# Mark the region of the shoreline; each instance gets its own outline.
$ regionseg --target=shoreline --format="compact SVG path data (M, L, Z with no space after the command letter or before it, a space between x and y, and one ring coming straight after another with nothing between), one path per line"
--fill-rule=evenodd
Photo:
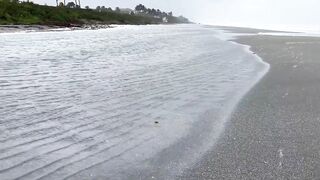
M8 33L31 32L52 32L65 31L84 30L92 30L105 29L114 28L115 26L116 25L102 24L83 24L85 25L81 25L61 26L57 26L51 25L53 26L47 25L0 25L0 34L4 33Z
M206 154L206 151L211 149L219 139L225 129L225 125L228 121L233 112L244 97L268 72L270 68L269 64L267 63L255 53L251 50L251 46L232 41L231 39L238 37L231 32L222 32L223 36L218 35L217 38L235 45L242 49L244 53L255 58L249 60L256 61L259 71L255 73L255 77L250 83L246 83L245 88L239 88L238 91L229 96L235 96L227 103L222 105L225 109L218 111L215 109L211 109L206 111L198 118L202 119L194 123L189 133L174 144L157 154L146 162L149 166L138 169L135 168L126 170L129 175L125 179L148 179L152 178L159 179L175 179L176 176L180 176L183 171L189 167L201 157ZM212 122L213 117L218 122ZM192 154L196 154L198 155L192 158ZM212 124L214 124L215 128L212 128ZM134 173L139 172L139 175ZM207 143L208 141L212 142Z
M2 49L4 56L10 62L14 62L10 58L12 54L19 54L19 49L27 49L22 56L16 57L16 62L20 62L23 67L19 72L24 72L23 77L38 79L38 82L21 84L24 87L31 88L45 95L45 100L36 95L25 99L25 90L13 98L9 96L4 97L3 103L9 100L18 106L29 99L51 104L46 99L54 96L54 108L56 104L73 103L70 109L60 111L72 115L57 117L58 125L52 124L61 128L54 129L54 133L60 133L72 129L78 128L79 124L75 119L81 119L80 125L98 125L107 128L111 124L103 119L110 119L115 122L114 126L124 125L119 130L111 131L107 129L102 135L100 131L90 130L84 134L79 131L76 142L67 143L61 154L69 153L77 159L82 155L83 146L95 147L90 153L91 158L82 158L74 164L76 168L72 166L62 168L53 162L54 166L60 169L52 171L48 162L40 162L34 158L22 170L20 165L2 173L4 177L10 178L21 177L27 178L36 177L61 177L61 176L78 178L93 177L118 177L118 179L148 179L152 177L166 179L172 179L186 166L192 165L199 157L212 147L210 140L217 139L224 128L225 120L245 93L258 81L262 71L266 69L264 65L257 62L256 55L248 52L248 46L243 46L218 38L221 34L217 32L215 37L211 36L215 31L196 26L187 29L182 26L167 27L163 26L149 28L145 26L137 28L119 28L115 30L98 32L70 33L63 34L53 33L51 37L44 33L24 34L15 38L8 37L8 45ZM42 116L31 112L28 117L32 116L32 126L28 126L27 131L35 126L47 127L47 123L38 125L38 121L51 123L51 116ZM130 131L119 138L114 140L115 148L107 153L98 153L109 145L100 141L123 132ZM17 68L9 64L4 67L3 76L8 77L4 83L10 88L11 80L15 78ZM87 144L84 139L87 135L100 137ZM16 139L9 139L6 148L20 140L18 135ZM24 115L14 126L24 127ZM47 152L52 152L56 146L50 146L43 149ZM17 111L6 105L3 112ZM34 157L39 157L47 158L51 153L45 155L36 153ZM44 87L60 93L54 93L43 90L37 87ZM52 106L44 109L44 113L52 112ZM7 134L20 134L20 128ZM17 163L24 161L24 157L17 156ZM104 113L90 109L96 107L101 108ZM113 55L110 61L104 60L109 54ZM85 111L73 114L79 107ZM34 71L28 71L34 66L39 67ZM28 141L32 137L26 136L22 138ZM108 157L116 157L110 163ZM5 162L11 167L11 159ZM26 154L34 154L30 151L25 151ZM105 84L111 85L104 90ZM5 120L11 120L10 114ZM64 122L71 123L64 127ZM143 54L142 58L135 54ZM86 95L82 96L82 89ZM71 98L64 98L64 94ZM58 154L55 158L62 158ZM192 41L183 41L187 38ZM146 83L148 88L143 89ZM39 34L39 39L34 37ZM6 43L6 38L1 39ZM145 55L145 50L150 50ZM119 92L119 87L124 89ZM81 51L89 47L87 51ZM46 72L52 72L48 76ZM88 73L94 75L88 77ZM19 44L23 39L24 43ZM147 68L137 68L142 66Z
M251 46L251 50L265 61L271 65L270 71L245 95L237 106L229 121L227 123L224 131L211 151L206 154L199 162L185 172L181 179L275 179L310 179L319 177L319 168L320 156L317 152L320 143L319 122L320 106L318 94L320 88L317 79L320 79L320 73L317 73L320 68L317 58L320 54L317 49L320 49L320 38L312 37L279 36L261 35L254 35L252 36L239 36L234 41L238 43ZM241 32L245 29L238 29L234 28L231 30L235 33Z
M230 32L230 36L220 37L225 41L241 46L244 52L251 56L243 56L233 49L230 53L233 57L225 61L243 59L238 65L250 66L250 62L260 61L268 64L267 72L259 72L245 76L257 80L253 82L243 83L238 86L234 83L230 86L235 88L224 96L232 99L224 104L221 112L210 109L202 113L198 118L202 120L191 123L187 125L193 127L191 133L146 161L148 166L144 163L124 171L130 178L134 177L142 179L158 178L169 179L184 171L183 176L178 179L305 179L318 177L318 164L320 157L317 153L320 146L319 118L320 110L320 96L318 98L320 73L317 73L320 68L320 63L316 60L319 56L320 38L263 35L258 34L261 30L229 28L227 34ZM190 167L188 163L194 164L194 159L204 154L203 158L194 166L185 171L184 167ZM160 118L162 126L168 124L164 129L172 126L170 119ZM212 86L201 91L199 96L213 91ZM40 32L54 31L41 26L37 27L32 26L24 28L39 28L45 30ZM229 69L239 70L242 66L233 65ZM239 79L242 75L236 75L235 71L229 71L235 75L235 79ZM217 64L214 64L208 72L213 72ZM206 73L204 77L214 77L214 74ZM134 154L142 153L146 157L146 153L137 150ZM203 81L202 86L208 85L208 81ZM192 67L200 61L196 61L189 66ZM183 115L191 112L189 111L181 111ZM98 173L103 172L98 169L92 168ZM188 117L179 116L183 121ZM11 28L20 29L19 25ZM203 38L200 43L207 42ZM57 26L51 28L58 30ZM224 37L236 37L230 39ZM84 177L81 173L78 177ZM183 123L176 127L183 126ZM217 49L222 47L217 45ZM199 102L205 100L201 98ZM87 33L91 35L96 33Z
M156 25L154 26L161 25L179 25L192 24L190 23L178 23L174 24L125 24L87 24L81 25L61 26L57 26L51 25L53 26L47 25L0 25L0 35L3 34L19 33L23 32L27 33L38 32L60 32L67 31L88 30L93 30L108 29L115 28L123 26L143 26Z

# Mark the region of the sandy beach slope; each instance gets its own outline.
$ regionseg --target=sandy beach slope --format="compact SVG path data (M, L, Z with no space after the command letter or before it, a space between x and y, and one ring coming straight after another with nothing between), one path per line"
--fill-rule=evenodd
M268 62L271 66L269 73L244 97L236 109L227 125L225 130L220 139L211 152L207 153L200 162L190 169L185 172L181 179L318 179L320 175L320 82L320 38L306 37L272 36L260 36L242 36L236 41L242 44L250 45L253 52L257 53L264 61ZM233 29L233 31L241 33L245 32L244 29Z

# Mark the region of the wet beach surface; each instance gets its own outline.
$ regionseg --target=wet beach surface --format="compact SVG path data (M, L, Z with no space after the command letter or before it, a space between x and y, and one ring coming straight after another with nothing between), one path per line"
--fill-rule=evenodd
M212 150L208 153L192 168L186 170L184 175L177 178L180 179L318 179L320 176L320 156L319 152L320 146L320 98L319 94L320 90L320 50L320 38L306 37L274 36L244 36L239 38L235 41L252 46L251 50L271 65L270 71L266 75L240 102L227 124L224 132ZM234 28L233 31L238 32Z
M225 119L238 101L266 72L267 66L243 46L220 39L220 35L214 28L197 25L179 25L159 26L129 26L93 31L79 31L22 33L0 34L1 53L0 64L0 179L128 179L173 178L211 147L222 131Z

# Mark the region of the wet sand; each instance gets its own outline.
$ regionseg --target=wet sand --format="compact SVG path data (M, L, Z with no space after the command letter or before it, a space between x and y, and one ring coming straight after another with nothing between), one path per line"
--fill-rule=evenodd
M242 36L236 41L242 44L250 45L252 51L256 53L265 61L271 65L270 71L265 76L241 101L235 110L224 131L214 148L203 157L194 167L187 170L179 179L316 179L320 177L320 38L305 37L260 36ZM243 33L243 29L239 29L238 33ZM231 29L236 32L236 29Z

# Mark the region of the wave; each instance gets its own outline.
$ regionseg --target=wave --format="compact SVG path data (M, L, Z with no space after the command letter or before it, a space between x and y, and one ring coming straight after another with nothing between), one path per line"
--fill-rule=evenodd
M224 129L224 125L233 109L241 98L268 70L269 66L250 51L247 47L224 40L226 33L211 27L196 25L158 25L156 26L130 26L92 31L57 32L43 33L18 33L13 36L2 34L0 41L2 45L0 61L0 117L0 176L4 179L70 179L105 178L121 179L159 170L157 175L170 176L179 172L213 146L215 141Z

